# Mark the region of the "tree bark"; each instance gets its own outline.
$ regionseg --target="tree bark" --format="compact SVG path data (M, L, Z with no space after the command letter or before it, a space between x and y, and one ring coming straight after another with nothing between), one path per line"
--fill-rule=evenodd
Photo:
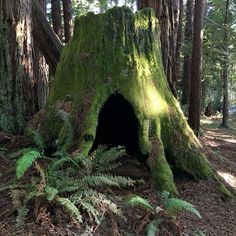
M63 5L64 21L64 29L65 43L69 42L70 38L71 40L72 34L72 5L71 0L63 0Z
M179 81L180 77L180 57L182 45L182 37L183 21L183 0L180 0L179 3L179 17L178 32L177 36L176 53L176 82Z
M185 46L184 55L183 74L182 87L182 103L183 105L187 105L189 102L190 89L191 75L191 59L192 47L193 27L193 11L194 7L193 0L187 0L186 13L186 20L185 31L184 42Z
M54 73L61 54L62 45L47 21L38 1L22 0L0 0L0 95L1 99L0 108L0 130L15 133L19 133L23 131L25 124L45 103L48 93L49 88L48 73L48 68L39 50L40 49L50 65L52 73Z
M48 73L44 66L38 60L39 56L38 51L35 47L35 42L31 34L33 27L31 1L27 0L0 0L0 28L1 32L0 41L0 93L1 100L0 107L0 130L16 133L22 132L26 121L30 119L43 105L42 98L46 96L48 85Z
M44 13L46 13L46 0L39 0L40 5Z
M45 16L38 2L36 1L32 1L33 23L34 23L33 32L34 37L38 46L42 52L46 60L50 67L50 71L54 76L56 69L57 65L59 61L61 53L63 47L61 42L60 40L52 29Z
M228 69L229 65L228 50L228 43L229 45L228 39L229 41L228 34L228 20L229 4L229 0L226 0L225 10L224 25L224 44L223 46L224 50L224 54L222 64L222 71L223 89L223 115L222 122L221 126L225 128L229 127L228 126L228 120L229 116L228 105L229 101L228 96Z
M191 90L190 94L189 115L189 122L190 126L194 131L197 136L199 135L200 126L201 94L201 83L202 61L202 39L203 17L203 0L195 0L194 17L194 23L193 46L192 56L191 75Z
M55 32L58 36L62 41L63 35L62 29L62 25L61 8L61 0L51 0L51 9L52 19L54 33Z
M164 69L169 85L173 94L176 96L175 81L176 83L176 68L175 64L176 54L176 48L178 28L179 10L179 0L137 0L137 9L140 10L147 7L152 7L155 11L160 23L161 34L160 32L162 53L162 57Z

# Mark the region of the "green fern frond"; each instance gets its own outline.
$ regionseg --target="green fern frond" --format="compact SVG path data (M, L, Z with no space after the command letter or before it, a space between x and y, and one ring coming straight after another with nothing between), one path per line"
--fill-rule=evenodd
M26 153L21 157L17 160L16 165L16 176L18 179L22 177L28 169L30 167L31 167L34 162L38 159L42 157L40 153L41 152L39 152L35 150L31 150Z
M88 186L93 187L112 186L116 187L125 186L134 186L132 185L136 182L135 181L128 177L117 176L109 175L89 175L81 178L77 184L78 184L78 187L84 187Z
M81 223L83 222L82 217L82 216L79 210L75 205L73 202L72 202L67 198L59 197L57 197L55 198L57 202L67 210L69 214L79 222Z
M164 210L171 214L175 215L179 212L183 210L191 213L195 215L200 218L202 218L198 210L190 203L180 199L174 198L171 198L167 199L164 205Z
M149 212L153 214L155 214L155 210L154 208L146 199L136 195L131 195L126 198L126 203L129 205L133 206L137 206L143 208Z
M121 210L117 205L117 204L107 198L107 196L103 194L99 194L98 196L91 196L91 201L92 201L98 205L105 206L106 206L109 211L121 217L123 217L122 211Z
M65 162L66 163L70 160L66 157L62 157L62 158L51 161L53 162L49 164L48 169L50 172L53 172L58 170L63 167L64 164L65 166Z
M108 171L112 170L112 169L116 168L119 163L115 163L118 159L126 155L127 155L125 151L124 147L118 146L119 147L114 147L110 149L106 150L103 148L98 149L95 153L94 159L92 161L94 166L96 170L101 172Z
M80 165L84 166L84 161L87 161L85 160L89 158L81 154L76 154L73 158L76 163Z
M170 196L170 192L169 192L165 190L163 191L162 191L160 195L160 199L161 203L163 203L164 204Z
M192 236L206 236L206 235L203 231L199 230L201 231L195 231Z
M22 205L22 199L21 201L22 196L24 196L26 192L22 190L16 189L12 189L10 192L10 194L12 201L13 208L16 209L20 208Z
M29 210L26 206L23 206L17 209L16 227L19 228L20 228L24 225L26 217L27 217Z
M48 201L52 201L58 193L58 190L55 188L48 186L47 187L46 185L45 190L46 197Z
M32 131L31 133L32 139L34 143L37 147L38 148L41 150L43 150L45 146L44 140L42 136L36 131Z
M92 204L85 200L88 200L86 199L81 198L81 199L78 200L78 198L75 204L80 204L78 205L82 206L82 208L88 212L88 214L93 216L97 224L101 221L99 220L98 216L99 218L99 213L97 209L95 209L95 208Z
M162 220L158 219L155 219L151 221L147 226L145 230L147 236L156 236L157 230L158 230L158 226L161 224Z

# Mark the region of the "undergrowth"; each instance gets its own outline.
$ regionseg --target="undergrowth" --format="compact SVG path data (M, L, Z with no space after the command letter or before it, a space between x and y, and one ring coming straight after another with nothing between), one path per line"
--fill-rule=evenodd
M14 206L18 213L16 221L18 228L23 226L33 201L39 204L43 202L53 207L61 206L74 221L81 225L86 220L95 221L98 225L104 217L106 212L110 212L122 217L122 213L118 206L112 201L106 190L110 188L132 186L134 185L135 181L128 177L116 176L108 173L119 165L118 159L126 154L124 147L114 147L108 150L104 147L100 147L88 156L84 156L80 154L69 154L63 149L57 152L50 158L45 156L43 150L43 141L36 132L33 136L36 144L39 144L37 148L24 150L21 157L16 161L16 178L20 183L22 178L25 181L23 177L27 175L27 182L11 190L11 195ZM34 166L36 174L30 175L28 170ZM46 161L46 165L42 160L42 159Z
M195 207L191 204L190 203L178 198L170 197L170 193L166 191L163 191L160 195L160 199L161 205L156 207L155 207L146 199L136 195L131 195L126 199L126 203L131 206L140 207L152 215L153 220L148 224L147 225L145 231L147 236L154 236L157 234L158 228L164 220L163 216L168 216L175 220L177 215L181 211L186 211L193 214L199 218L201 218L200 214ZM162 212L165 214L160 214L160 212Z

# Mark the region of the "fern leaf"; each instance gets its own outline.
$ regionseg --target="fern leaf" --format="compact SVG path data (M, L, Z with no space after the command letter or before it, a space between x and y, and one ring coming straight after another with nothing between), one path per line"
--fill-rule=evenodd
M31 134L34 144L41 150L43 150L45 146L44 140L43 139L41 135L36 131L32 131Z
M118 146L119 147L114 147L108 150L104 150L104 148L101 148L96 151L94 159L92 160L93 164L96 169L97 170L102 172L107 171L109 171L115 168L116 167L115 162L121 157L126 155L124 147Z
M164 205L164 210L171 214L175 214L174 215L183 210L191 213L195 215L200 218L202 218L198 210L190 203L180 199L174 198L171 198L167 199Z
M46 197L48 201L52 201L58 193L58 190L55 188L48 186L46 186L45 189Z
M64 164L68 162L68 158L66 157L64 157L59 159L53 160L53 162L49 164L48 169L51 173L52 172L56 171L61 168Z
M23 206L17 209L16 227L19 228L20 228L24 225L27 214L28 216L29 209L25 206Z
M120 176L104 175L89 175L81 178L77 184L78 184L78 187L84 187L88 186L93 187L112 186L116 187L125 186L131 186L136 182L129 178L124 177Z
M154 220L150 222L147 226L145 232L146 230L146 235L149 236L156 236L156 232L157 234L158 227L162 221L159 219L154 219Z
M87 211L87 212L93 216L97 224L100 222L98 218L99 214L99 212L95 209L93 205L87 201L85 200L87 199L81 199L75 203L81 205L83 209Z
M69 198L57 197L56 199L58 203L66 209L72 217L74 217L77 221L81 223L83 222L82 217L82 216L79 210L75 205L75 204L68 199Z
M152 205L148 202L149 201L139 196L135 195L132 195L127 197L126 202L127 204L133 206L137 206L143 208L149 212L153 214L155 214L155 210Z
M21 178L32 164L38 159L42 157L40 153L39 152L35 150L31 150L26 153L21 157L17 160L16 165L16 176L17 178Z

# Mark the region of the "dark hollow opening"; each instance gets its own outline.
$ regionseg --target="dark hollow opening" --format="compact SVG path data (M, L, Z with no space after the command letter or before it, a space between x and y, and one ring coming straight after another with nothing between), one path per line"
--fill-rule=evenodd
M139 126L138 121L131 105L121 94L117 93L111 95L105 103L102 108L99 114L98 119L98 124L96 132L96 135L91 151L95 150L99 145L105 145L109 147L121 146L125 146L127 152L130 156L138 158L141 162L142 158L141 153L139 147L138 138Z

